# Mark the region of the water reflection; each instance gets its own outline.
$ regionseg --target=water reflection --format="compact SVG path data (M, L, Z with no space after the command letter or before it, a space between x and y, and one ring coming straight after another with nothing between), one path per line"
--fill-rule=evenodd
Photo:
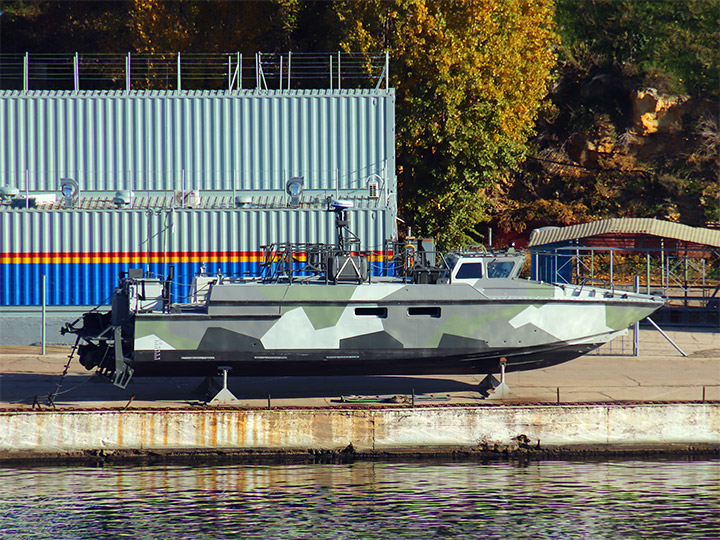
M251 465L196 467L181 466L7 469L0 471L0 537L4 539L96 539L127 538L158 539L289 538L367 539L472 538L595 539L642 538L720 538L720 460L693 461L533 462L523 464L503 463L375 463L292 465Z

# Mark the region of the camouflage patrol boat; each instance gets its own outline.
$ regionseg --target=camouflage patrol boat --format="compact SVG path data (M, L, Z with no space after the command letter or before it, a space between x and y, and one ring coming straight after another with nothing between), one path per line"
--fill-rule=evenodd
M299 245L267 246L263 277L248 279L197 275L190 303L170 303L170 282L144 276L140 270L122 276L109 313L90 312L64 330L78 334L80 362L88 369L97 368L123 388L132 376L216 375L219 368L231 368L234 376L281 375L421 374L498 373L501 359L508 371L541 368L574 359L627 332L628 327L664 305L660 297L569 285L556 285L518 278L526 259L522 253L456 252L435 259L424 243L396 247L393 257L400 269L396 276L371 277L367 257L353 250L340 223L337 245Z

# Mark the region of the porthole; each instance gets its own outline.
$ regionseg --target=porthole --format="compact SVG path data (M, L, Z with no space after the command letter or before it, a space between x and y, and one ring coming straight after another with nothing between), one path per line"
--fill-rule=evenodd
M356 317L368 317L383 318L387 318L387 307L356 307L354 312Z
M419 317L440 318L441 314L441 307L423 306L418 307L408 307L408 316L413 317Z

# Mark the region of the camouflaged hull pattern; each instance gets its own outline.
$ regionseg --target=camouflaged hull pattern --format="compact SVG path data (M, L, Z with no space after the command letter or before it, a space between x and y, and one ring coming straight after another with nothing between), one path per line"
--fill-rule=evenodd
M663 306L660 299L640 294L621 293L570 286L558 286L523 280L497 279L448 284L406 284L399 282L355 284L225 284L213 287L206 305L193 311L174 313L139 313L134 316L133 353L129 363L138 375L216 374L218 366L232 366L234 375L401 374L498 373L500 358L506 358L508 371L534 369L571 360L626 332L628 327Z

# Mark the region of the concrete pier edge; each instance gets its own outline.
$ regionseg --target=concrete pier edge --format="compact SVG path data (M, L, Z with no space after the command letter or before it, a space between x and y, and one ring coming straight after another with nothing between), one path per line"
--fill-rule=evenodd
M354 407L247 409L223 408L163 409L152 408L112 409L0 410L0 463L29 462L39 463L170 460L210 461L215 460L309 460L382 459L391 456L534 456L613 455L702 453L720 456L720 401L709 402L550 404L506 404L474 406L352 408Z

